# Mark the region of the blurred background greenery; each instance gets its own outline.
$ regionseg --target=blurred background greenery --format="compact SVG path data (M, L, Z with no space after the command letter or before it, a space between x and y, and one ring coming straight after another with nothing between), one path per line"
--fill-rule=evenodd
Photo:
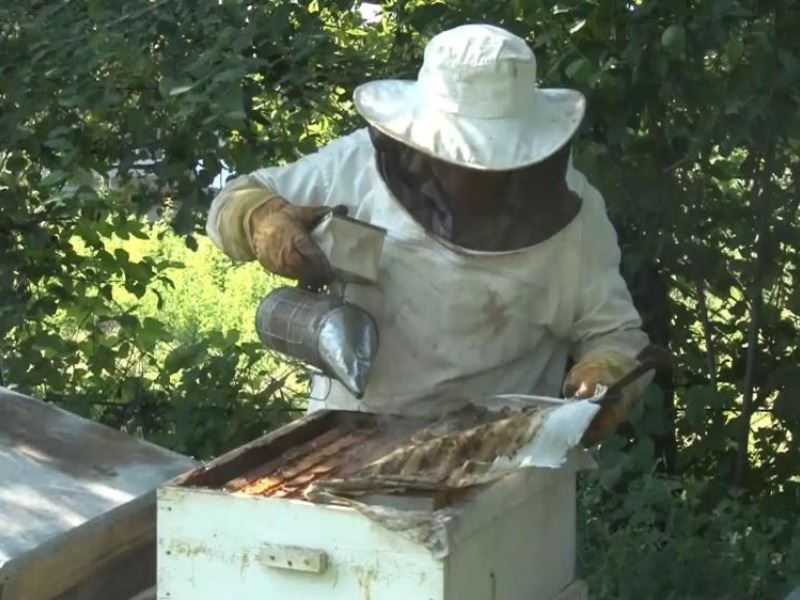
M590 109L575 145L575 160L604 194L623 249L623 270L653 341L669 346L679 361L675 378L657 380L626 429L600 449L600 469L581 477L580 569L597 598L778 598L800 582L800 374L798 366L800 150L800 4L789 0L576 1L394 0L377 5L337 2L152 0L0 2L0 383L201 459L216 455L302 414L303 370L265 352L252 333L257 301L279 281L252 265L233 266L204 238L203 221L212 196L227 176L295 159L360 124L349 99L355 85L375 77L415 77L425 40L444 28L475 21L499 24L526 38L536 50L542 84L577 87L587 95Z

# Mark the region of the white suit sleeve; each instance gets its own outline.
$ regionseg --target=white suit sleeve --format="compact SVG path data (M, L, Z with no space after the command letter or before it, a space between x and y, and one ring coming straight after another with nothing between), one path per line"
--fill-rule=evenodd
M643 331L641 318L634 305L626 283L620 273L621 254L616 233L606 213L603 200L598 191L587 183L583 196L585 215L581 254L581 271L578 283L577 310L570 337L573 357L577 362L592 354L611 351L619 352L632 359L649 343L648 337Z
M326 205L331 197L331 186L341 158L341 144L337 141L290 164L265 168L229 181L214 199L209 210L206 226L207 235L217 247L235 260L251 260L255 258L249 240L249 218L253 211L270 198L277 196L291 203L301 205Z

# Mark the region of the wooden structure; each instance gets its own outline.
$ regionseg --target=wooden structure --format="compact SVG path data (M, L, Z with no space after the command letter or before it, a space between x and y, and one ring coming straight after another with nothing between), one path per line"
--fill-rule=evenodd
M162 483L195 467L194 461L34 399L0 387L0 600L89 599L126 600L150 588L155 579L155 489Z
M302 493L303 486L329 476L347 476L355 464L386 451L386 438L375 434L387 417L342 411L319 411L261 438L159 488L157 513L158 545L157 599L162 600L220 598L302 600L321 597L330 600L395 600L416 598L434 600L584 600L587 587L575 578L575 469L527 469L452 500L432 490L428 497L397 495L370 498L376 508L411 509L425 521L429 512L454 508L454 520L442 530L448 539L434 552L429 540L416 540L400 527L393 529L352 507L309 501ZM396 421L389 428L398 432Z

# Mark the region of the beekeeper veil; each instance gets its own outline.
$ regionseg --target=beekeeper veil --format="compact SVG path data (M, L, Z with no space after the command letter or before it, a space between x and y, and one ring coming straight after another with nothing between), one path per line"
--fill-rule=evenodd
M500 28L487 25L466 25L437 34L426 47L423 64L416 80L376 80L358 87L354 95L355 107L368 122L381 174L395 197L433 232L451 239L459 218L466 222L485 219L489 228L502 229L491 216L504 212L509 220L526 207L525 199L533 192L549 194L557 201L564 189L563 178L569 157L569 144L585 114L585 99L577 90L538 88L536 81L536 58L524 40Z

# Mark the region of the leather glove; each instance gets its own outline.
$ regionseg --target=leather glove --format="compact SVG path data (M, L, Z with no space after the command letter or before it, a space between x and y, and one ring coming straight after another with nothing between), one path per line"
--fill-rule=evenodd
M615 350L606 350L592 353L573 366L564 381L563 391L566 397L587 398L593 395L598 384L609 386L624 376L637 365L637 360ZM635 382L622 389L619 400L605 404L596 415L583 437L582 444L586 447L595 445L612 435L626 419L630 410L643 395L643 387Z
M333 274L327 258L310 237L309 233L324 215L332 211L331 207L295 206L277 196L271 196L262 204L250 212L248 226L251 247L260 264L267 270L284 277L298 280L302 283L314 286L323 285L330 282Z

